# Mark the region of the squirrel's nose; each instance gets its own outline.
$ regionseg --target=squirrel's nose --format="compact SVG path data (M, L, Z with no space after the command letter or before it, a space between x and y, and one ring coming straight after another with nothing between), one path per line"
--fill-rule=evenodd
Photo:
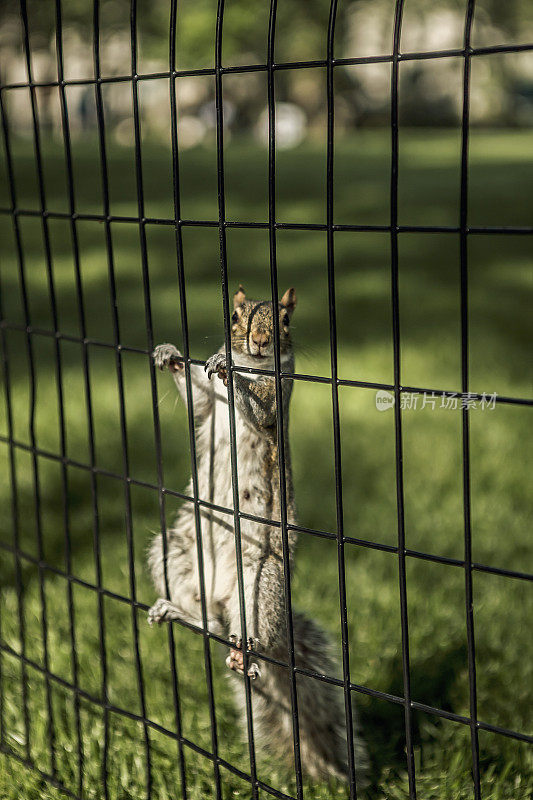
M263 347L269 343L269 336L265 333L261 333L256 332L252 333L252 342L257 345L259 348Z

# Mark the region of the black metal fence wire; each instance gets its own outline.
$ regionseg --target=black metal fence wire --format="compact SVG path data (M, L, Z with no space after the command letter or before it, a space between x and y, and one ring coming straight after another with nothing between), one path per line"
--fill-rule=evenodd
M250 772L244 772L219 756L209 640L230 644L208 630L203 569L201 508L210 508L233 517L243 641L246 635L240 531L241 518L267 523L281 529L285 568L286 616L290 678L297 799L303 798L296 679L298 673L339 686L344 690L350 799L357 797L353 739L352 693L366 694L404 707L409 798L416 798L412 711L420 711L465 725L470 729L474 798L481 799L478 735L480 729L533 744L533 736L483 722L477 715L472 576L474 570L531 582L533 575L486 565L472 561L470 491L469 404L462 408L464 559L447 558L405 548L402 454L402 393L434 392L438 396L455 396L453 391L401 385L398 273L398 240L401 233L459 233L461 289L461 365L463 397L482 399L468 390L468 236L496 233L533 235L533 227L470 227L467 218L470 75L472 58L481 55L533 50L533 44L474 48L470 45L475 0L466 1L463 48L453 50L405 53L400 52L403 0L396 0L392 53L384 56L336 59L333 50L338 0L331 0L325 60L276 63L274 59L277 2L270 0L267 64L222 67L224 0L218 0L214 69L176 70L177 0L170 0L169 71L146 74L137 72L137 2L131 0L131 73L107 78L100 73L100 1L93 0L93 79L64 80L63 61L62 1L55 0L57 80L39 83L33 78L29 20L26 0L20 0L27 82L0 85L0 108L11 207L0 210L11 218L23 301L24 325L9 323L0 309L8 435L0 438L9 447L13 543L0 546L14 556L20 642L18 653L0 639L0 712L3 705L1 653L8 653L19 661L25 737L24 757L7 746L2 727L0 751L18 759L72 798L82 799L84 783L84 760L80 721L80 703L82 699L102 709L104 728L101 768L101 792L108 799L109 716L111 712L141 723L144 737L147 798L152 796L151 729L176 742L183 798L187 797L184 750L191 749L212 762L216 798L222 798L220 766L249 783L255 799L260 789L274 797L291 798L257 778L249 680L245 682ZM278 298L276 235L279 228L326 231L331 371L331 378L281 372L278 317L274 314L275 368L273 372L232 366L231 371L274 375L279 409L283 380L315 381L330 385L332 398L337 534L288 524L282 418L278 417L281 520L265 520L239 510L234 394L232 380L228 381L233 509L218 506L199 498L190 366L203 363L191 357L183 260L182 229L187 226L218 227L226 352L230 354L230 319L226 241L226 230L231 227L268 229L272 301ZM148 608L137 600L133 552L131 490L133 484L157 491L165 550L165 497L179 498L194 505L202 612L202 628L180 621L203 637L211 728L211 750L206 750L183 736L173 629L168 630L176 731L167 730L147 716L136 612ZM463 92L460 212L458 226L399 226L398 221L398 92L400 62L461 56L463 60ZM391 122L390 225L335 225L334 220L334 67L379 62L391 63ZM464 571L470 705L468 717L416 702L411 696L405 561L410 557L454 566ZM337 362L334 241L337 231L385 231L390 234L393 328L394 384L384 384L338 378ZM397 543L394 547L344 535L338 387L343 385L394 391L396 459ZM276 222L275 73L280 70L325 67L327 78L327 224L297 224ZM146 227L163 224L174 228L183 339L193 497L164 487L157 391L151 356L153 339ZM402 646L403 696L397 696L352 683L350 673L344 549L347 543L394 553L398 558ZM288 530L337 541L343 678L319 675L295 665L291 607L291 578L288 566ZM269 217L267 222L228 221L225 210L222 85L225 74L266 71L268 89ZM181 76L210 75L215 77L218 186L218 220L181 219L177 127L176 82ZM138 82L169 78L173 172L174 217L169 219L145 217ZM111 215L102 85L120 82L131 83L133 103L136 182L138 217ZM81 214L76 207L66 86L94 85L103 196L103 214ZM158 472L157 486L130 477L122 360L122 353L129 350L144 353L149 360L154 432ZM139 228L147 342L145 350L121 344L111 225L136 222ZM77 221L93 220L104 224L114 334L112 343L87 338L81 282ZM88 359L89 345L114 351L119 399L123 472L119 474L96 467L92 395ZM99 475L120 479L124 490L129 571L129 597L112 592L102 586L97 479ZM108 698L108 667L103 606L106 596L129 604L141 714L113 705ZM58 86L67 177L68 213L47 210L36 89ZM16 87L29 89L40 210L23 209L18 206L9 123L3 96ZM61 340L81 344L89 441L89 464L67 458L62 383ZM67 466L87 470L91 484L95 584L73 575L67 502ZM37 447L34 428L36 380L33 339L36 335L53 339L60 429L60 453L49 452ZM72 591L76 584L94 591L98 601L99 653L102 672L101 697L96 697L79 687ZM59 331L48 220L56 218L69 220L79 316L79 337ZM41 220L53 331L32 326L27 292L21 218L31 216ZM40 456L60 464L64 519L65 569L52 566L44 558L39 469ZM67 579L72 683L50 670L47 606L43 580L47 571ZM17 330L24 332L30 373L30 445L15 439L6 331ZM72 693L75 712L77 767L77 793L58 780L52 688L55 684ZM42 674L45 684L51 772L40 770L33 761L28 706L28 666ZM15 458L17 449L31 453L38 557L21 549ZM27 657L21 567L25 561L37 566L40 586L43 665ZM497 403L533 406L533 399L498 396ZM253 657L280 664L264 654L253 652Z

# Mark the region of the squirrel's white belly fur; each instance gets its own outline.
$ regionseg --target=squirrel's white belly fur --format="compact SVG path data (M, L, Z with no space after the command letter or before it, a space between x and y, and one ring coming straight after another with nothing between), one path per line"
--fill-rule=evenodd
M240 637L241 627L238 597L238 583L234 526L230 431L227 400L216 393L210 416L204 419L196 430L198 496L200 500L230 510L229 514L200 505L200 522L206 607L209 629L220 635L224 633ZM277 462L277 450L272 437L255 431L236 408L235 413L238 476L239 510L256 517L279 520L279 474ZM243 579L246 603L248 635L265 645L273 644L279 632L272 630L278 621L276 613L273 625L263 625L262 637L259 631L259 592L267 589L257 585L257 563L263 559L270 574L268 559L275 559L278 579L274 590L283 592L282 538L280 528L240 517L240 524ZM194 504L185 501L173 526L167 532L167 573L171 600L179 607L185 604L188 619L202 625L201 593ZM160 593L165 594L165 584L162 537L158 536L153 540L150 553L150 564ZM291 477L287 482L288 520L294 521ZM194 496L192 478L187 489L187 495ZM289 534L291 543L295 535Z
M244 420L240 412L235 408L235 430L238 476L239 511L265 519L279 518L279 474L274 464L271 475L265 476L263 467L270 444ZM198 495L201 500L233 511L234 503L232 476L231 440L227 400L216 397L212 415L203 422L197 433L197 452L198 480ZM234 526L234 514L214 511L204 506L201 511L201 525L206 595L209 617L216 624L217 614L237 589L237 580ZM246 570L253 567L266 548L265 539L275 537L281 542L279 529L240 517L241 546L245 584L248 577ZM240 625L229 634L240 635ZM186 516L193 514L192 506ZM193 489L191 480L189 487L191 494ZM278 485L273 485L274 474Z

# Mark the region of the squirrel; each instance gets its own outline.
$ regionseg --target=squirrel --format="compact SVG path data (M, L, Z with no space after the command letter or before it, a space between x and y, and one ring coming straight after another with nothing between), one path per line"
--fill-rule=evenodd
M288 664L282 529L245 518L240 521L245 608L247 627L247 659L252 697L254 734L264 740L271 752L285 759L294 752L289 669L263 660L260 667L253 659L254 652ZM239 504L241 512L268 520L281 519L275 379L272 375L233 373ZM199 497L219 506L233 508L228 401L228 368L224 346L202 366L190 364L195 429ZM202 506L201 511L206 602L208 629L232 644L225 663L235 675L244 671L233 517ZM342 691L330 683L297 674L301 764L313 780L347 777L347 748ZM166 568L170 599L159 598L147 613L150 624L181 619L202 627L201 599L199 591L195 516L192 502L183 505L172 528L167 531ZM234 309L231 319L231 357L236 366L274 370L273 303L247 299L241 285L234 296ZM331 677L336 672L327 635L319 626L300 612L292 612L295 666ZM289 326L297 302L294 288L289 288L278 303L280 364L283 371L294 373L294 356ZM288 416L293 380L282 380L282 392L287 521L295 525L296 516L288 434ZM169 370L185 403L187 399L184 358L171 343L156 346L153 356L156 367ZM148 560L157 593L165 595L165 571L162 533L157 534L151 542ZM354 742L358 780L367 762L364 744L356 734ZM289 529L290 570L293 565L296 534ZM245 717L242 680L234 693ZM222 383L210 380L216 374ZM192 478L187 493L192 495Z

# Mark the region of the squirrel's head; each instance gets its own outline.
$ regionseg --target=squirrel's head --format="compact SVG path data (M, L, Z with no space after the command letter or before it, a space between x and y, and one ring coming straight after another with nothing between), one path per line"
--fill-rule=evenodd
M272 302L247 300L243 287L239 285L239 289L234 296L234 309L231 319L232 328L231 332L232 346L233 352L246 357L247 362L251 358L259 362L264 359L272 362L274 355L274 344L273 311ZM290 323L296 304L296 293L294 288L289 288L285 293L278 304L280 351L281 355L291 352Z

